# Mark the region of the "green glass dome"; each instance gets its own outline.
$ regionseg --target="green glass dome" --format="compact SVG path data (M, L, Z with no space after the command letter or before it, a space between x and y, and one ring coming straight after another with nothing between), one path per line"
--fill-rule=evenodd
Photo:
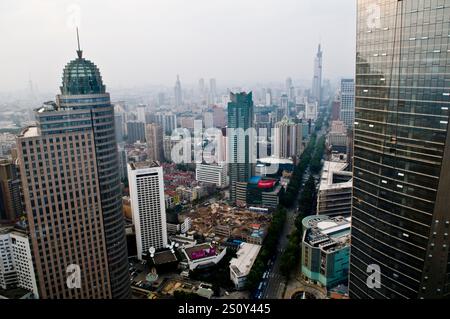
M64 95L98 94L105 93L105 87L103 84L100 72L97 66L92 62L83 58L80 50L78 52L78 58L69 62L65 67L63 73L63 82L61 88L61 93Z

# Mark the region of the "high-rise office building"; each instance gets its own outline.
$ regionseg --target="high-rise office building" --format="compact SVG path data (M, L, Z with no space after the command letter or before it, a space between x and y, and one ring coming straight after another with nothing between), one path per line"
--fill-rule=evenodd
M353 129L354 118L355 110L355 84L353 79L341 79L341 87L340 92L341 92L340 115L340 119L344 122L348 129Z
M295 160L301 155L302 149L302 125L295 123L287 117L284 117L281 122L275 123L274 146L274 155L279 158L284 158L286 159L291 158Z
M142 104L139 104L137 107L136 111L137 117L137 121L145 123L146 121L146 105Z
M168 242L167 233L163 172L162 168L157 162L147 161L148 162L128 163L128 177L130 188L130 196L132 208L133 222L135 228L138 259L142 260L144 256L149 255L149 250L152 246L156 249L166 248Z
M114 126L114 110L98 69L94 63L82 57L82 50L77 50L78 57L67 64L64 69L61 93L56 98L56 103L52 102L46 103L35 112L37 126L26 128L18 138L18 157L24 197L41 298L129 298L130 291L127 250L122 205L121 188L118 171L118 157ZM69 289L66 284L66 269L71 264L78 265L81 270L81 289Z
M136 141L145 142L145 124L144 122L136 121L130 121L128 122L127 123L127 141L130 145L131 144L138 142Z
M152 161L157 161L161 162L164 158L163 145L163 141L164 135L162 127L158 124L147 124L145 129L147 148L148 146L148 159Z
M172 135L172 133L177 127L177 115L172 112L159 112L154 115L154 122L158 123L162 128L165 135Z
M178 107L182 106L183 103L182 98L182 91L180 79L178 74L177 77L176 83L174 89L174 102L176 107Z
M101 208L101 199L95 143L92 128L85 127L83 131L75 131L47 132L36 127L27 127L18 138L18 147L24 198L39 286L40 296L45 299L50 298L111 298L111 291L106 250L105 231L103 224L104 217ZM81 278L81 289L72 289L67 286L67 270L70 265L78 265L83 276ZM45 110L40 113L49 117L59 117L63 124L63 115L55 110L47 113ZM90 243L97 243L93 247Z
M314 74L312 88L312 98L319 103L319 107L321 103L322 93L322 66L323 52L321 48L321 47L320 43L318 49L314 62Z
M11 160L5 159L0 159L0 221L13 221L17 219L22 212L22 203L20 189L20 180L17 173L17 169L15 164Z
M450 0L416 1L380 0L376 1L358 0L358 9L356 79L356 102L354 130L354 178L352 209L352 240L349 289L351 298L438 298L450 296L449 238L450 208L448 201L450 193L450 145L449 114L450 100L449 43L448 28L450 17ZM372 13L374 6L380 13L374 18Z
M253 164L255 161L253 152L254 148L255 137L253 133L254 105L253 107L252 93L231 93L228 105L228 128L227 135L228 147L227 156L229 165L230 199L231 203L246 202L246 184L251 177L253 172ZM244 193L238 194L238 190L243 190Z

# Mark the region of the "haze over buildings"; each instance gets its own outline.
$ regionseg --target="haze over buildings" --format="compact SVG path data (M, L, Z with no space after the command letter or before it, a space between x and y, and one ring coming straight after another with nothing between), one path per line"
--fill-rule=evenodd
M143 86L162 84L173 88L177 73L184 85L191 84L196 87L200 78L216 78L218 86L223 85L269 82L278 80L283 83L287 75L294 75L293 80L301 78L310 85L313 75L312 58L317 50L317 43L321 42L325 52L329 52L324 63L324 77L335 78L354 75L355 20L348 16L355 16L356 6L354 0L276 0L225 0L211 1L207 0L189 1L180 0L124 1L51 0L47 1L3 0L0 4L0 32L3 36L0 60L9 62L2 66L2 73L9 76L0 78L0 92L8 92L27 88L30 78L38 91L52 92L59 84L60 70L71 57L75 43L75 25L79 25L82 47L89 47L90 57L99 63L109 88ZM239 47L239 55L234 49Z

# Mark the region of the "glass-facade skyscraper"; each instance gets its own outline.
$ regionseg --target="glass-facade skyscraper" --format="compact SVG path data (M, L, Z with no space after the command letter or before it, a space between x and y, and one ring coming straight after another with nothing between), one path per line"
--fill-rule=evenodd
M228 128L227 132L228 148L228 152L227 156L229 163L230 199L232 203L246 202L246 184L252 176L253 168L253 163L252 158L254 147L254 134L253 130L254 109L252 97L252 93L231 93L228 105Z
M448 123L450 102L450 0L358 0L357 52L356 71L356 96L354 132L354 179L352 209L352 240L349 291L351 298L440 298L450 296L450 265L449 255L450 207L448 200L450 193L450 132Z

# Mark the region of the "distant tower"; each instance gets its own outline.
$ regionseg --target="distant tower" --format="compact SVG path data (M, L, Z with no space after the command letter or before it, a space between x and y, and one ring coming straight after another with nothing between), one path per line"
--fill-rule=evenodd
M281 106L280 106L283 111L284 115L285 116L289 117L290 116L289 103L289 99L288 95L284 94L281 97Z
M180 79L178 74L174 90L175 102L175 106L178 107L182 105L182 91Z
M150 160L162 162L163 158L163 139L164 135L163 128L159 124L153 123L151 124L147 124L145 128L145 139L147 144L148 150L148 159Z
M212 78L210 80L210 86L209 103L214 105L217 94L216 79Z
M146 112L146 105L142 104L139 104L137 107L137 118L139 122L141 122L145 123L146 122L145 118Z
M319 107L320 107L322 91L322 61L323 51L321 50L321 46L319 43L318 50L318 51L315 58L314 67L314 75L312 89L312 98L313 98L319 103Z
M270 89L269 88L266 92L265 101L265 105L268 106L272 106L273 103L272 98L272 93Z
M285 88L285 92L288 93L291 89L293 85L293 82L291 77L288 77L286 80Z

